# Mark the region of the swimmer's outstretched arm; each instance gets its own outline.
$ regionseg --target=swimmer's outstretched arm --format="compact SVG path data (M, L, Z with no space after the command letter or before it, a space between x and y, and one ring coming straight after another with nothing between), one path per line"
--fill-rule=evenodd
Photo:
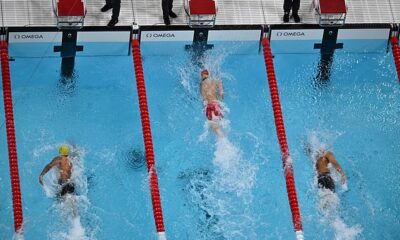
M60 160L60 159L58 156L54 158L53 159L50 163L45 166L41 173L39 177L39 181L42 186L43 184L43 176L52 168L58 165Z
M345 184L346 182L346 176L342 168L334 156L332 152L328 151L326 154L326 156L328 159L330 163L332 163L336 169L341 175L342 184Z

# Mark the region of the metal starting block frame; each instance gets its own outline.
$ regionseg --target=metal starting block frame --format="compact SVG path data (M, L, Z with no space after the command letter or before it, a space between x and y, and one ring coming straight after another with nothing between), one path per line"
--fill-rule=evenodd
M81 29L84 25L84 19L86 15L86 6L84 0L52 0L53 6L53 10L57 18L57 28L62 29ZM69 4L66 6L63 4Z
M344 26L347 13L347 11L345 1L346 0L314 0L313 2L313 6L316 12L317 20L320 26L325 27L340 26Z
M216 15L218 10L216 0L185 0L184 5L190 27L195 28L200 28L204 27L211 28L215 26Z

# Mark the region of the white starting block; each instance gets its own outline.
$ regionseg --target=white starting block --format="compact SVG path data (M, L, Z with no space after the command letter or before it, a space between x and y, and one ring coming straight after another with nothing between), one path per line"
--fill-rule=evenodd
M319 25L323 27L332 26L344 26L347 12L345 1L346 0L314 0L313 3L314 8L316 11Z
M85 15L86 15L86 9L84 0L53 0L53 6L57 19L57 27L61 29L79 29L83 27Z
M187 14L189 21L189 26L194 28L205 27L209 27L211 28L215 26L215 23L217 11L217 5L216 0L185 0L185 10Z

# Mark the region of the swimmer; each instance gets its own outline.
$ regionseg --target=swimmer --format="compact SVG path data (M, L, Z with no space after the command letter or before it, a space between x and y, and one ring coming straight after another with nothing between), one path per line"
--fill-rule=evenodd
M222 120L223 116L221 109L220 101L222 101L224 96L223 86L221 81L219 80L209 78L209 73L207 69L204 69L201 73L200 91L202 96L205 109L205 113L211 127L214 131L218 137L223 137L223 133L219 125L219 121Z
M43 185L43 177L48 171L54 167L57 167L59 171L58 174L58 180L59 186L58 197L63 197L69 194L75 194L75 184L71 180L72 171L73 167L72 163L69 157L69 150L68 146L64 144L60 146L59 151L59 156L56 156L50 163L45 166L40 175L39 180L40 184Z
M327 189L333 192L335 192L335 185L330 172L328 165L330 163L334 166L337 172L341 174L341 180L342 184L346 184L346 176L343 170L331 151L327 151L323 149L322 149L317 152L315 159L316 157L316 165L315 165L318 176L318 187L321 188Z

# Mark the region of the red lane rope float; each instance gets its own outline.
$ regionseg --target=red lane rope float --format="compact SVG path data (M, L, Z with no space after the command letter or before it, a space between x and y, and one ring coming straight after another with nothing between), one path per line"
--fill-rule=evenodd
M11 90L10 71L8 57L8 46L5 40L0 41L1 49L1 60L2 78L3 88L4 106L6 122L6 130L8 147L10 172L12 191L13 210L14 216L14 226L15 232L20 233L22 230L23 217L21 196L19 176L16 143L14 123L13 110L12 94Z
M398 43L399 43L397 38L394 35L391 39L392 51L396 67L398 78L400 83L400 49Z
M302 226L300 212L297 199L292 165L287 143L283 119L280 101L279 98L278 90L274 68L273 60L269 41L267 38L263 38L262 42L265 61L272 104L275 122L276 129L282 157L287 190L289 202L292 214L292 218L294 226L296 233L297 239L304 239L302 230Z
M165 234L163 218L160 196L158 184L158 180L154 161L154 156L152 138L151 131L146 92L142 62L140 48L138 39L133 39L131 45L132 43L132 51L135 71L138 94L140 111L142 127L145 149L147 164L148 172L150 180L151 195L153 207L153 212L155 220L156 228L159 235L159 239L166 239Z

